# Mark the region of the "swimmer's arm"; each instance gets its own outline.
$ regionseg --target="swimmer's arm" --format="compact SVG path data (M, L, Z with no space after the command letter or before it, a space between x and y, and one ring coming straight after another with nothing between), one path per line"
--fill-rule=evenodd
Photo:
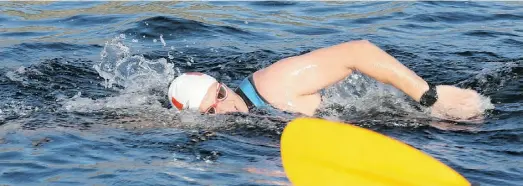
M363 43L358 45L356 49L349 49L351 52L352 59L347 62L348 67L357 70L383 83L392 85L405 93L418 102L425 91L426 92L429 88L427 82L416 74L416 73L405 66L396 59L375 45L367 41L359 41ZM355 47L353 46L348 46L348 48Z
M414 72L406 67L393 57L378 47L367 41L363 40L361 41L352 41L325 48L318 49L302 55L288 58L281 60L267 68L268 73L280 77L279 83L287 81L291 81L298 86L292 87L298 95L307 95L314 94L323 89L342 80L352 73L353 70L357 70L383 83L392 85L405 93L418 102L424 92L429 89L428 84Z

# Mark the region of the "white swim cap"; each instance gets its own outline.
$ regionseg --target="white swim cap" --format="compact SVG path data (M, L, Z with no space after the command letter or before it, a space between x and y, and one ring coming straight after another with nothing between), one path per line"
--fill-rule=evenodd
M198 110L200 105L204 98L210 86L218 80L208 75L202 73L196 72L191 72L189 73L185 73L179 76L172 81L169 88L168 94L171 105L179 110L187 109L191 109Z

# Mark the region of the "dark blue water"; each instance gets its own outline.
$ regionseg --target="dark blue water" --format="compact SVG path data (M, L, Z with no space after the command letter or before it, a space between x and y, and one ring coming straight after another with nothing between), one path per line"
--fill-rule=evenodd
M496 107L487 111L484 122L461 122L433 120L402 93L357 73L324 92L326 100L317 117L353 123L388 135L411 145L435 157L458 171L471 181L485 185L523 185L523 4L518 2L265 2L0 2L0 185L277 185L288 184L282 169L279 151L279 137L286 122L296 116L283 113L272 115L261 113L204 116L188 112L179 113L170 109L165 99L169 80L181 72L198 71L210 74L232 87L249 74L282 58L355 39L366 39L383 48L425 79L437 84L447 84L474 89L485 95L485 105Z

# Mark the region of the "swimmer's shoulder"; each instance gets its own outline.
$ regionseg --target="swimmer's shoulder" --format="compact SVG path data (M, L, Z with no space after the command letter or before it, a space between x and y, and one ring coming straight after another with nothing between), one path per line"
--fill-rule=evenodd
M280 92L281 87L280 89L279 83L276 79L271 77L270 74L266 73L267 72L265 69L261 69L252 74L253 84L257 91L259 95L260 96L264 99L272 106L277 108L278 96Z
M283 104L286 92L285 91L284 79L278 75L276 75L270 71L266 69L259 70L252 74L253 78L253 82L260 96L262 97L272 106L279 109L285 109L281 106L285 106Z

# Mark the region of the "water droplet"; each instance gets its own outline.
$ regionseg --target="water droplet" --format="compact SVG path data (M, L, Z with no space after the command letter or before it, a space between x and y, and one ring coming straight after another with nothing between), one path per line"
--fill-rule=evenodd
M166 43L164 39L163 40L163 36L161 33L160 38L160 40L165 48L166 44Z

